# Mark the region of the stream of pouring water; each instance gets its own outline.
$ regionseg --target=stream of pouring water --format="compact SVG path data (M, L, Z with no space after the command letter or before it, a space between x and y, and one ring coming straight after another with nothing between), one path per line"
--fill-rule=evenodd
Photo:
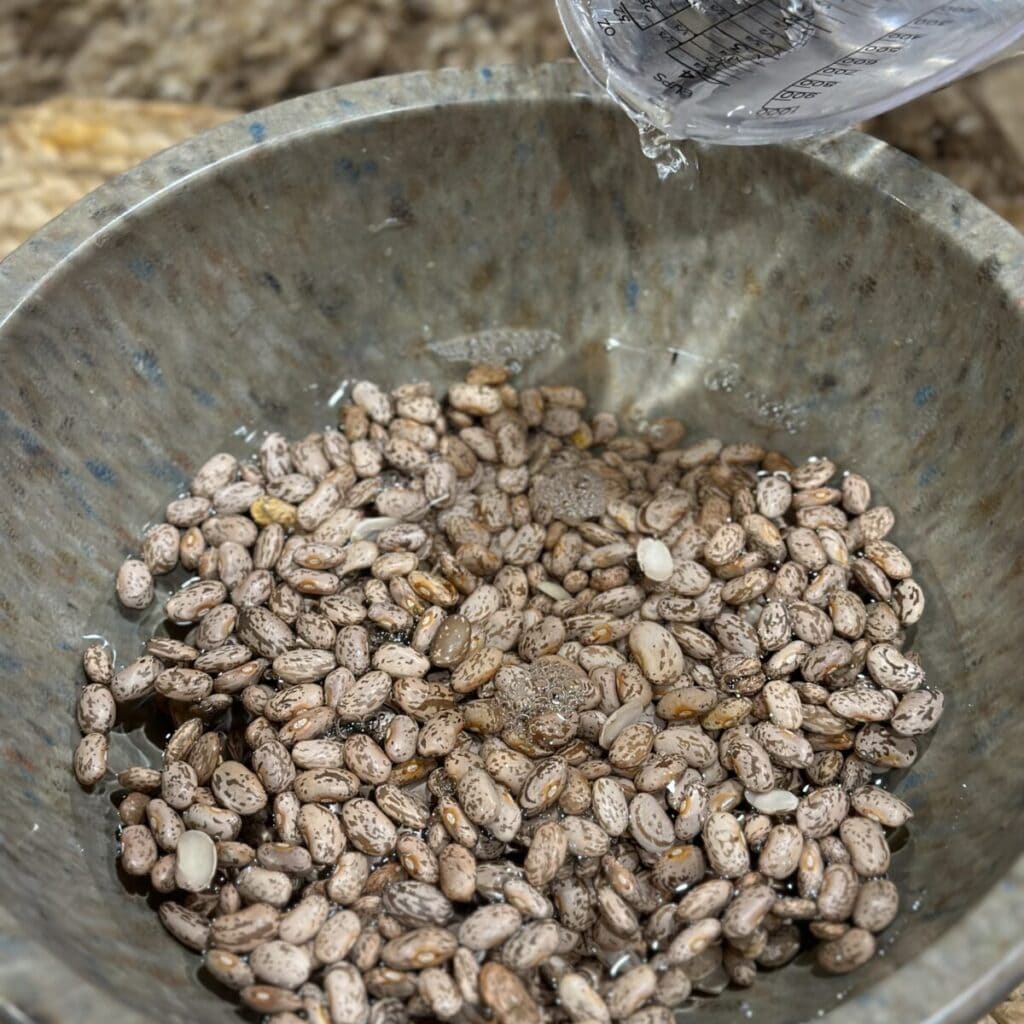
M684 148L687 144L687 140L672 140L661 130L642 117L632 117L638 129L640 145L643 152L654 164L659 180L664 181L681 173L686 185L691 188L696 182L699 172L699 164L695 153L687 154Z

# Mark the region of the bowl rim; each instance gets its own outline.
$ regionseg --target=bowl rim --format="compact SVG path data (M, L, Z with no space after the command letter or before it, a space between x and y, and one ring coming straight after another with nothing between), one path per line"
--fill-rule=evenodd
M147 207L223 164L252 155L257 149L391 115L463 105L575 101L611 107L611 102L572 60L528 68L515 66L411 73L355 83L293 99L241 116L169 148L102 185L55 218L0 262L0 333L17 326L19 310L26 309L61 271ZM891 974L832 1010L827 1017L834 1024L857 1024L867 1020L930 1024L973 1024L1024 976L1024 870L1023 855L953 927ZM837 136L787 144L830 173L877 191L902 206L976 266L1024 317L1024 236L977 200L910 157L867 135L850 131ZM25 986L14 1008L31 1017L34 998L65 1006L75 999L82 1021L142 1021L136 1012L75 974L52 954L14 933L7 977L17 979L19 962L37 978L43 965L68 985L53 985L46 996L34 985ZM12 934L9 917L0 907L0 935ZM0 1009L13 1005L0 993Z

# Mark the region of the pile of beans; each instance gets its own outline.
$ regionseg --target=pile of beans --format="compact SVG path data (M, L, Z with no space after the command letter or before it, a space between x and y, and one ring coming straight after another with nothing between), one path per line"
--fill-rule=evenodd
M754 443L686 442L683 423L666 416L625 437L611 413L587 416L585 394L569 385L516 389L500 367L476 366L438 402L430 385L355 384L334 428L293 442L269 433L251 462L214 454L117 573L117 596L130 610L153 603L156 577L191 574L165 601L167 625L132 662L116 666L104 645L86 650L74 771L85 787L108 776L108 733L139 704L168 724L162 764L121 766L117 855L123 872L150 881L166 931L203 956L205 971L276 1023L387 1024L412 1020L666 1024L690 997L747 985L813 946L820 967L841 974L867 962L898 908L887 836L911 818L911 808L879 783L917 758L916 738L938 722L943 701L904 642L925 604L907 555L888 539L896 519L863 478L818 457L799 465Z

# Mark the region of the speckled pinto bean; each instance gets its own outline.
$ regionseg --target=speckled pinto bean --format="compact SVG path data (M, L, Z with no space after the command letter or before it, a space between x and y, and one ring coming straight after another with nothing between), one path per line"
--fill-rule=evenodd
M198 955L220 991L278 1024L405 1024L409 1019L534 1024L668 1024L694 992L707 999L731 985L758 990L758 971L779 969L809 949L822 971L841 975L870 961L899 910L891 830L912 827L925 787L909 803L885 787L943 715L944 697L927 673L929 654L906 643L927 608L914 568L914 525L875 500L869 480L820 457L797 463L756 441L690 440L673 414L654 416L627 434L611 412L588 413L586 395L566 379L520 388L507 367L479 363L440 394L431 383L352 381L340 392L336 423L297 439L266 432L252 455L180 453L189 490L172 498L128 551L110 549L117 600L129 615L160 607L168 621L135 652L92 642L83 653L81 687L69 699L81 737L68 759L82 787L116 786L118 872L151 893L165 932ZM121 732L142 721L163 748L145 763L125 764Z

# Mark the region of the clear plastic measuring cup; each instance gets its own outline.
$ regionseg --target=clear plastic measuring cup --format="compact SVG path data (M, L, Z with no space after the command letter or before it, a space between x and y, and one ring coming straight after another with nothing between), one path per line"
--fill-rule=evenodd
M636 118L670 137L729 144L761 144L839 130L935 89L1006 52L1024 33L1024 0L763 0L556 0L563 24L577 56L597 81Z

